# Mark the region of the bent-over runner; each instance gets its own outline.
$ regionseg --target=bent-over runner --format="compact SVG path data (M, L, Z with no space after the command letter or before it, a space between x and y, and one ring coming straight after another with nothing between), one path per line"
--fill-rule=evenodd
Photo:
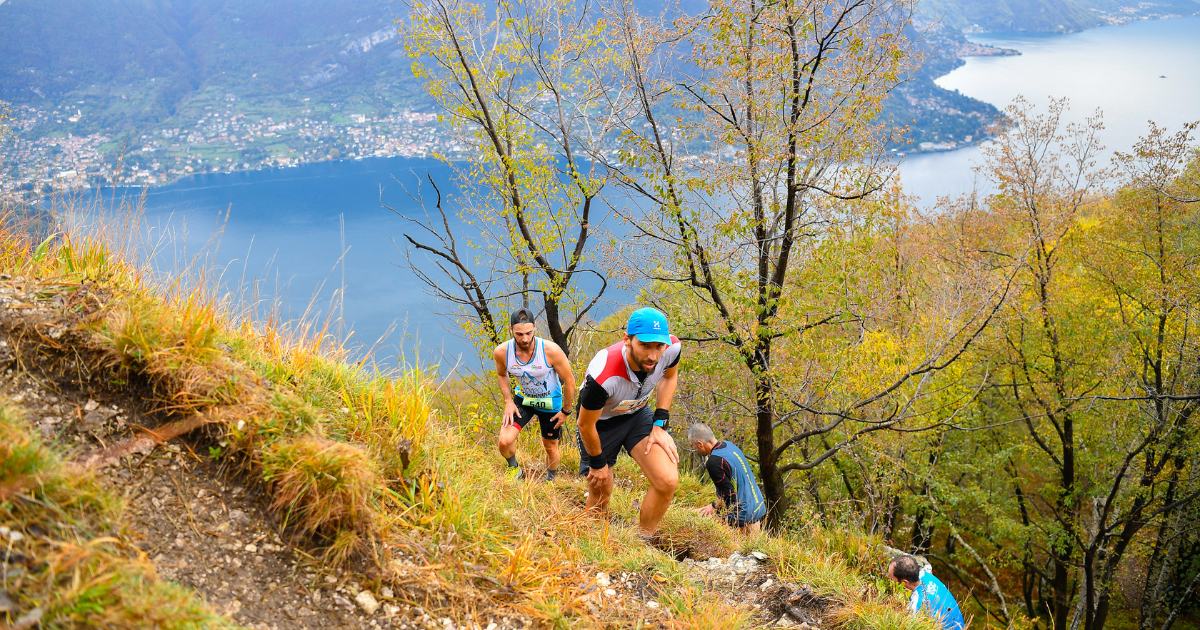
M624 339L598 352L589 365L580 395L579 431L584 447L583 456L588 465L588 508L606 512L613 488L613 468L623 448L636 461L649 482L649 487L640 505L639 526L641 533L648 537L656 531L678 487L678 455L675 443L668 432L671 403L676 389L681 348L680 341L669 333L667 317L654 308L641 308L634 311L628 320ZM651 412L648 402L652 393L656 393L656 408Z

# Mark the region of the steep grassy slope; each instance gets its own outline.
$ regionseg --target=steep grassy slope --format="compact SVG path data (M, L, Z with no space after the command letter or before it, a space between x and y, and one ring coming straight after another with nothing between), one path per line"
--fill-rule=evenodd
M147 429L71 454L71 483L47 484L31 465L4 476L0 488L32 478L55 505L96 503L92 486L77 481L93 475L103 487L104 466L162 442L180 440L233 462L247 486L261 492L285 540L312 558L311 569L391 594L410 620L439 616L481 623L623 627L641 624L687 627L743 627L771 623L786 606L806 606L829 627L930 628L902 612L902 596L878 574L884 558L877 541L854 533L805 528L786 536L742 538L692 509L711 500L711 488L687 474L655 548L643 544L635 534L636 508L643 486L628 460L620 466L611 519L584 513L582 479L527 483L508 480L490 442L495 409L447 386L438 390L421 372L379 373L361 365L348 365L318 329L290 339L273 326L239 321L228 305L180 284L158 284L107 245L80 235L58 234L42 242L31 242L20 229L0 233L0 285L7 295L0 333L18 354L17 364L140 403L146 411ZM734 593L703 578L684 560L752 550L764 551L769 559L754 591ZM117 600L135 593L171 599L171 607L130 604L171 615L171 623L216 618L200 601L171 585L142 589L147 573L121 569L110 589ZM14 588L19 603L9 618L68 599L76 583L44 579ZM45 528L30 502L2 497L5 527L41 541L63 536ZM101 500L89 529L71 530L83 546L109 523ZM523 443L522 459L536 461L536 443ZM33 462L50 457L46 448L31 443ZM6 432L28 432L5 419ZM564 470L578 462L577 454L566 455ZM75 625L89 625L95 618L82 616ZM788 587L761 587L768 580Z

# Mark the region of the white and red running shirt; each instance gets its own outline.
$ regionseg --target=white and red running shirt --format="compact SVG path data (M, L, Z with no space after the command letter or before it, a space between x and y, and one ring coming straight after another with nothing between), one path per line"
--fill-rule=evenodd
M662 378L664 371L678 365L681 353L680 339L672 335L670 346L666 348L654 370L649 373L636 372L630 368L626 360L626 349L623 339L598 352L588 366L580 395L580 402L583 407L590 410L600 409L600 420L631 414L645 407L650 396Z

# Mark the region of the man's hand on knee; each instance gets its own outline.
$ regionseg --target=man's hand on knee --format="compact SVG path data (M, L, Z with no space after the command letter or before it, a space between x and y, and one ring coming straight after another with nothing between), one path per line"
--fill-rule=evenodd
M669 433L660 427L654 427L647 439L645 453L649 454L655 444L658 444L666 453L670 461L674 464L678 464L679 460L678 451L673 439Z
M610 466L605 466L599 469L595 468L590 469L587 476L589 492L605 493L611 490L613 483L612 471Z
M520 417L520 412L515 403L515 401L510 400L506 402L503 413L502 428L506 428L510 426L514 426Z

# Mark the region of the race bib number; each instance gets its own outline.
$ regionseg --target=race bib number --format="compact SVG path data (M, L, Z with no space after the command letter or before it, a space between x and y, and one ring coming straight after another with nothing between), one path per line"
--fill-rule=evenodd
M623 400L613 407L612 413L620 415L628 414L641 409L646 405L648 398L628 400Z
M555 403L554 398L550 397L534 398L525 397L522 401L522 405L531 408L546 411L551 411L555 409Z

